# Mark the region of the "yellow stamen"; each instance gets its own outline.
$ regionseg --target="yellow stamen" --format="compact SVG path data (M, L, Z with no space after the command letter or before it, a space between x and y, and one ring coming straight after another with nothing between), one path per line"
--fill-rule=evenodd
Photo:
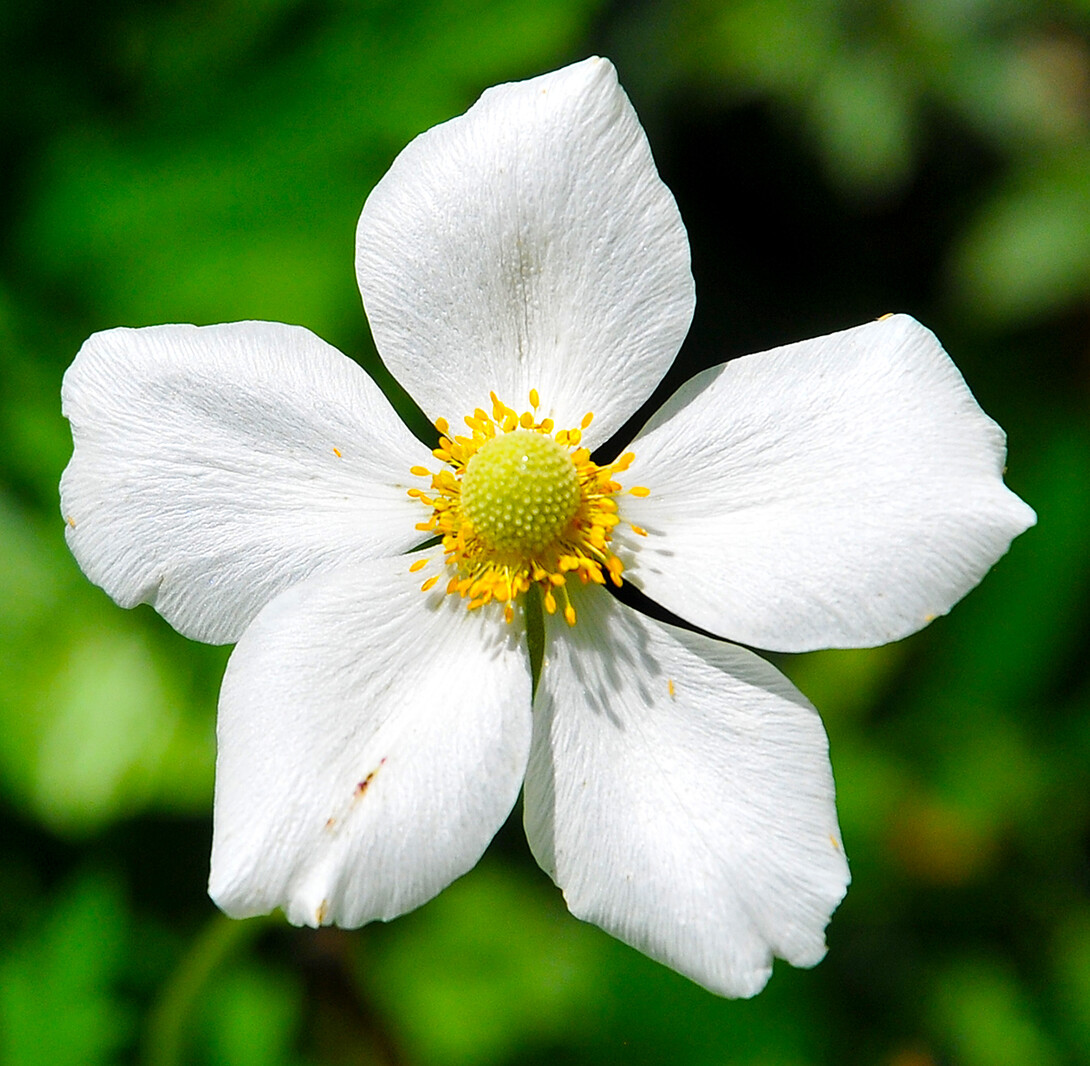
M429 490L409 489L408 494L432 510L428 519L415 527L439 537L449 575L445 590L464 599L472 611L493 603L502 604L505 621L512 622L518 598L535 584L541 587L545 612L555 614L562 598L561 613L570 626L576 623L576 611L569 599L566 582L569 576L585 584L621 586L624 565L611 548L612 529L620 522L617 496L625 491L616 479L635 458L631 452L602 467L591 461L589 450L580 442L594 415L586 413L579 426L554 431L553 419L537 417L541 399L535 388L529 392L530 410L517 413L491 392L491 414L479 407L463 420L471 435L452 436L446 419L434 422L442 437L432 455L444 465L436 473L423 467L411 467L412 475L431 478ZM422 585L425 592L438 584L438 574ZM414 572L424 568L428 560L418 560L409 567ZM637 486L632 493L646 497L648 490Z

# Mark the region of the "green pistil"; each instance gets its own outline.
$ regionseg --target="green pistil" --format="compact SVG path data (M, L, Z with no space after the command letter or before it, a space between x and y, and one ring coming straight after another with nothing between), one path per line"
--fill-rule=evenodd
M577 511L580 499L578 476L568 450L545 434L522 429L497 436L482 447L467 464L461 486L461 507L479 537L493 550L526 556L543 551L564 533Z

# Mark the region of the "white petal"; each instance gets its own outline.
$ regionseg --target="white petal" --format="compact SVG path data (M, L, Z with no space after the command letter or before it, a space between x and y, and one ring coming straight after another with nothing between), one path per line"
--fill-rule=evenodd
M413 524L427 516L419 503L407 497L411 465L430 461L428 450L407 431L374 383L358 366L303 328L272 323L249 322L203 327L177 325L107 331L90 337L66 374L62 392L64 414L71 420L75 450L60 487L69 545L86 574L124 607L149 602L184 635L211 642L235 641L253 616L280 591L310 574L375 555L405 550L421 540Z
M932 333L904 315L737 360L699 375L675 395L631 445L637 457L625 478L652 491L645 499L625 498L623 517L649 531L646 539L618 526L617 541L631 552L625 577L681 617L723 637L764 648L795 651L832 646L869 646L899 639L951 609L1007 550L1012 539L1035 522L1034 512L1004 486L1005 436L982 411Z
M597 589L578 598L579 623L571 630L554 618L548 621L545 663L534 706L535 732L525 788L527 835L536 858L562 889L571 911L721 995L752 996L770 976L773 954L803 967L817 963L825 955L824 928L846 889L850 874L840 843L826 738L816 711L775 669L748 651L644 618Z
M465 115L425 132L406 147L366 202L357 233L357 275L376 344L386 364L433 419L441 415L457 426L477 406L491 410L490 389L511 406L523 411L530 388L539 389L543 415L552 413L560 429L576 425L588 410L596 415L587 439L591 446L609 436L647 397L670 364L689 326L695 301L687 238L672 196L659 178L642 128L608 60L593 58L536 79L493 87Z
M283 593L258 616L231 656L220 699L214 836L209 894L230 916L243 917L282 907L293 924L356 926L375 919L388 919L422 904L475 864L514 805L522 781L530 738L530 683L528 659L519 625L506 626L496 612L469 612L460 598L419 592L420 580L403 557L375 561L316 577Z

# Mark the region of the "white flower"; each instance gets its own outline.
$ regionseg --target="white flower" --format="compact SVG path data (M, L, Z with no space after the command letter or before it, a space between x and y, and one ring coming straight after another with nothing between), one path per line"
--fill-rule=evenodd
M61 485L69 543L86 574L124 607L149 602L185 636L237 644L222 685L210 894L229 915L248 916L283 907L292 923L357 925L412 910L474 865L524 789L526 829L535 857L561 888L572 911L722 995L752 995L766 983L774 955L806 967L824 956L824 929L850 878L838 831L826 739L816 711L777 671L743 647L658 622L622 604L600 585L625 579L692 624L728 640L784 651L882 644L917 630L968 592L1035 515L1003 486L1004 434L981 411L933 334L903 315L732 362L699 375L672 398L615 463L599 468L588 458L654 390L687 332L694 304L687 239L672 196L658 178L643 131L607 60L591 59L535 80L491 88L467 114L424 133L404 150L368 199L358 226L356 271L376 343L386 363L439 427L471 425L433 453L413 437L359 367L302 328L260 322L112 330L90 337L65 377L63 397L76 448ZM534 691L520 605L531 594L544 602L544 662Z

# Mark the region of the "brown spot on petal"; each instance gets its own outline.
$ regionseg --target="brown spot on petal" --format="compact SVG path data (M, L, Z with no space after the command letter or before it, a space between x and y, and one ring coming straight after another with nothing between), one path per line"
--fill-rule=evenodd
M316 910L315 915L316 921L318 925L323 925L328 917L329 911L329 903L327 899L323 899Z
M386 761L386 757L383 757L376 768L368 773L366 777L357 783L354 792L354 798L358 799L363 796L371 784L374 778Z

